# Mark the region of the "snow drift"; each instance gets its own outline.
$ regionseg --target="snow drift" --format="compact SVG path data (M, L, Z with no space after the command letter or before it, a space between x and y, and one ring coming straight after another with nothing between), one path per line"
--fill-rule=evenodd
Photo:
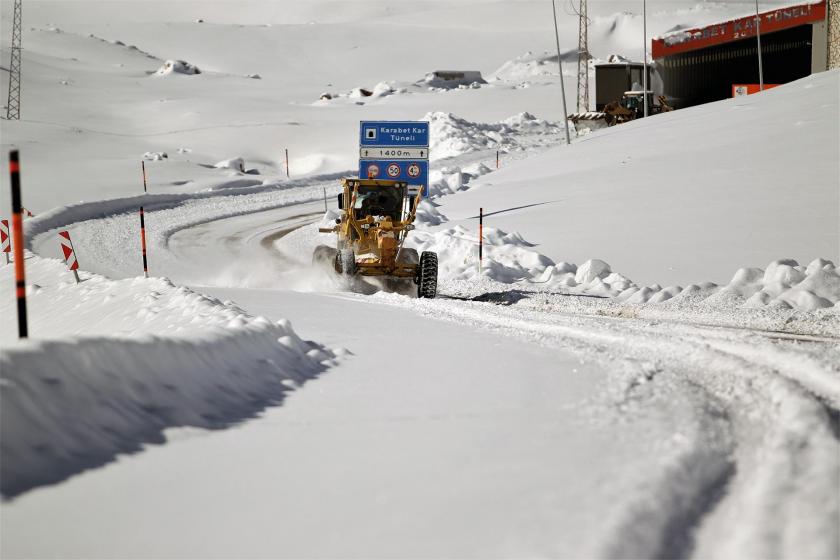
M495 80L513 82L538 78L544 81L556 80L559 75L557 54L552 54L547 51L541 54L534 54L530 51L506 62L491 74L491 79ZM578 57L578 50L569 50L562 54L562 62L576 62Z
M496 123L481 123L469 121L451 114L439 111L428 113L421 120L430 122L430 159L434 160L457 156L481 150L498 149L505 151L521 151L525 149L524 138L531 137L548 136L558 138L563 129L562 125L542 120L527 112L523 112Z
M708 282L684 286L675 285L663 287L657 284L641 287L600 259L589 259L579 266L568 262L556 263L548 257L533 250L534 244L527 241L518 233L488 227L484 228L484 257L480 273L478 269L478 233L458 225L438 232L417 231L407 240L407 245L421 251L438 252L441 281L461 281L483 277L495 282L572 295L595 296L633 304L659 304L673 299L675 303L697 305L720 309L764 307L808 311L839 306L840 300L840 272L830 260L816 259L804 267L792 259L772 261L765 269L753 268L740 268L727 285L721 286ZM426 205L421 220L434 226L447 220L433 205Z
M0 365L3 389L0 393L0 459L2 466L0 493L10 498L36 486L58 482L79 471L109 462L119 453L137 451L146 443L164 442L164 428L186 426L216 429L255 415L267 406L281 402L285 393L334 364L335 353L315 343L300 339L288 321L272 322L264 318L248 316L236 306L173 285L166 279L112 281L83 272L84 283L75 285L59 262L32 257L28 266L41 283L48 276L61 279L57 284L32 286L29 300L34 329L43 339L4 344ZM80 329L72 337L63 336L55 329L69 329ZM11 267L3 267L2 276L7 280Z

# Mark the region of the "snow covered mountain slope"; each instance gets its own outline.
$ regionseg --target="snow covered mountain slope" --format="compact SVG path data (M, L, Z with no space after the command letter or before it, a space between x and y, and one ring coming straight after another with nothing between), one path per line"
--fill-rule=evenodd
M139 2L33 2L28 3L24 122L2 122L3 149L14 143L22 149L24 201L37 215L26 221L32 341L15 342L12 320L2 330L2 557L338 557L835 558L840 556L840 431L840 279L837 250L837 71L753 96L664 115L563 141L555 71L529 73L522 60L552 61L553 37L547 2ZM412 246L440 252L440 298L428 301L349 282L310 265L313 246L336 241L316 229L334 219L337 178L354 170L359 119L418 119L427 115L433 126L432 198L423 203ZM638 54L641 20L624 2L590 2L595 56ZM749 4L648 1L651 34L749 12ZM441 68L481 69L490 84L453 90L428 89L421 77ZM70 230L85 281L77 286L56 260L56 229ZM145 206L151 280L141 278L137 208ZM11 267L0 266L0 313L13 316ZM562 50L574 53L577 19L560 9ZM485 261L477 268L477 208L485 209ZM145 158L151 193L142 196L139 159ZM290 180L279 161L285 147L291 148Z
M762 267L775 259L792 258L806 264L815 258L840 259L840 171L837 156L840 145L840 70L817 75L756 95L664 114L595 133L580 139L571 150L560 147L476 179L467 193L438 200L440 212L450 219L445 228L460 224L475 231L479 206L486 212L485 225L517 232L536 245L535 249L555 260L581 263L590 258L599 258L639 284L683 284L710 281L723 284L740 267Z
M273 180L284 177L283 150L289 147L292 177L354 169L357 125L359 119L418 119L431 111L446 111L474 121L494 122L524 111L555 122L562 119L556 75L523 89L518 82L496 81L481 89L434 92L414 87L406 94L352 100L348 103L318 103L321 92L342 92L387 82L398 88L421 80L427 72L447 68L478 70L488 74L527 51L554 51L550 6L541 1L504 2L463 0L455 2L333 1L259 0L246 3L130 0L112 2L31 0L27 2L23 36L23 121L3 121L0 147L23 146L24 203L35 213L79 201L130 196L140 193L139 160L147 152L167 152L167 162L149 175L153 192L194 191L226 179L207 167L222 159L244 157L248 167ZM641 56L641 19L626 3L611 1L591 5L593 53L602 59L615 52L637 59ZM679 24L693 24L715 15L742 15L743 4L696 5L695 0L650 1L649 33L662 33ZM577 20L558 7L563 51L576 48ZM184 60L202 70L201 75L155 75L167 60ZM11 3L3 3L0 58L7 62ZM565 66L569 107L574 107L575 61ZM8 214L8 193L0 197L0 215ZM7 91L8 72L0 72L0 91Z

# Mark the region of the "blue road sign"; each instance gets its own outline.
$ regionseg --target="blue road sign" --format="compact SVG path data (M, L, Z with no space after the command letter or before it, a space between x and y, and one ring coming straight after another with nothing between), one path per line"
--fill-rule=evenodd
M360 121L360 147L429 147L429 123L424 121Z
M360 160L359 173L359 177L363 179L382 179L389 180L404 181L411 185L423 185L427 190L428 184L428 160Z

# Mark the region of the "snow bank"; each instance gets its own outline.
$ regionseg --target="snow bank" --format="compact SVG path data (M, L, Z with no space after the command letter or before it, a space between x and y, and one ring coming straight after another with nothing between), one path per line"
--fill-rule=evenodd
M33 278L42 283L30 289L30 324L35 340L4 343L0 364L2 391L0 395L0 459L3 473L0 489L4 497L14 496L36 486L57 482L77 472L106 463L120 453L139 450L143 443L164 441L163 429L176 426L222 428L283 400L284 394L334 363L335 352L299 338L288 321L272 322L264 318L249 316L234 305L175 286L165 279L134 279L114 281L82 272L83 283L76 285L60 262L33 256L26 262ZM6 266L0 272L5 282L11 273ZM9 303L3 313L13 312Z
M437 209L439 205L428 199L423 199L418 206L416 214L416 222L429 226L439 225L449 220Z
M541 54L534 54L530 51L506 62L490 75L491 80L514 82L519 82L536 78L555 79L559 76L557 54L552 54L547 51ZM577 50L563 52L562 58L564 62L577 61Z
M557 124L542 120L526 112L520 113L497 123L482 123L472 122L449 113L439 112L427 113L421 120L430 122L430 156L431 160L453 157L480 150L497 149L507 152L524 150L523 137L544 136L557 136L563 131L562 127Z
M147 212L176 206L199 200L235 196L239 199L242 195L261 195L268 196L281 191L289 196L289 203L319 197L318 191L309 192L304 189L288 192L292 185L261 181L254 179L234 179L228 180L209 190L191 193L149 194L90 202L82 202L54 208L24 222L26 248L32 250L37 237L55 229L90 220L113 218L118 215L137 211L142 205ZM275 207L285 202L270 203L265 201L247 202L248 207L256 206L254 210L264 207ZM232 207L238 205L228 198L225 205ZM217 217L224 212L216 212ZM230 215L238 213L231 210Z
M746 268L738 270L729 285L719 286L709 282L685 286L661 286L657 284L641 287L625 276L612 270L609 264L599 259L590 259L579 266L565 262L558 263L532 249L535 245L528 242L517 232L510 233L494 228L485 227L482 269L479 275L495 282L532 287L537 284L541 290L614 299L629 304L660 304L672 300L676 303L722 308L751 307L767 307L808 311L837 306L840 301L840 273L831 261L818 258L805 267L790 259L771 262L766 269ZM407 240L407 245L422 251L438 252L441 282L454 282L478 278L478 234L459 225L439 232L417 231ZM441 216L424 215L419 222L439 226ZM435 207L430 205L423 211L439 213Z
M421 83L433 89L440 89L469 88L476 89L487 83L482 76L480 71L438 71L427 73Z
M368 87L355 87L348 92L342 93L323 92L319 97L319 101L314 104L321 105L325 102L342 99L355 101L361 99L372 100L398 94L404 94L408 92L407 87L402 87L396 82L378 82L372 89Z
M169 158L167 152L150 152L152 151L143 153L143 159L147 161L162 161Z
M462 191L469 190L471 181L483 175L491 172L492 169L481 163L463 167L450 166L434 169L430 172L429 183L429 198L437 198Z
M225 160L219 162L214 165L215 168L224 169L232 169L241 172L245 173L245 166L244 159L240 157L237 157Z
M551 260L528 248L533 246L516 233L510 234L494 228L484 228L484 259L481 274L500 282L510 283L533 277L552 264ZM450 229L434 233L418 231L408 238L406 245L415 248L419 251L433 251L438 254L440 279L470 279L478 276L477 256L478 244L477 232L469 231L460 225Z
M840 276L837 269L831 261L820 259L813 260L807 267L800 266L795 260L787 259L770 262L766 270L754 268L743 268L738 270L729 284L720 289L713 297L718 300L742 301L744 306L751 307L770 306L803 310L812 310L835 306L840 299Z
M183 60L167 60L154 74L158 76L169 76L174 74L191 75L202 74L199 68Z

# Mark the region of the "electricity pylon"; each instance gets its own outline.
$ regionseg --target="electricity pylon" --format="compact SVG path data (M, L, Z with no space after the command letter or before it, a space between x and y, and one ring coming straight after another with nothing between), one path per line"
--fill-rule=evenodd
M11 50L11 54L8 98L6 119L10 120L20 120L21 80L21 0L15 0L13 11L13 20Z
M589 83L588 62L589 58L588 45L588 25L589 21L587 15L587 0L580 0L578 13L579 17L579 35L578 58L578 79L577 112L580 113L589 111Z

